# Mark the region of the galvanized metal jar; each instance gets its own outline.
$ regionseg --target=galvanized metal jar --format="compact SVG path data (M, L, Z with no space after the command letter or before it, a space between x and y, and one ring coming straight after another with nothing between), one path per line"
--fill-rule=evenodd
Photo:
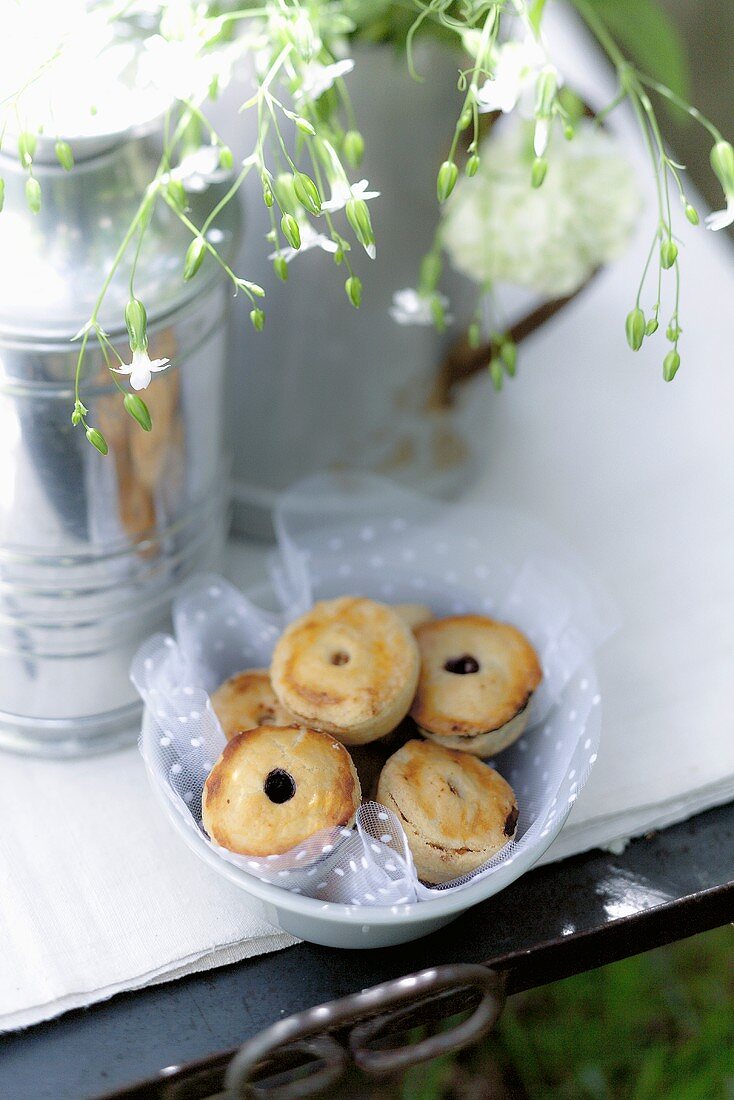
M471 470L470 451L449 410L435 401L438 370L455 336L438 334L433 327L400 326L388 316L394 290L416 285L421 258L431 245L438 217L435 182L437 168L445 156L463 100L456 87L461 55L443 43L419 43L415 53L418 70L431 77L420 84L411 78L403 53L390 44L349 44L356 66L347 81L367 147L361 172L381 195L370 207L377 238L377 254L373 263L355 246L354 263L365 284L361 309L351 308L344 293L344 273L335 267L332 256L316 249L294 259L286 286L274 277L264 238L270 227L257 175L253 172L243 185L248 202L248 235L235 265L266 288L268 311L266 330L253 339L243 324L233 329L233 369L230 374L227 410L233 431L234 525L239 533L271 536L271 510L279 492L307 473L347 467L370 470L424 492L451 496L468 480ZM250 154L255 142L256 112L237 113L252 88L232 83L211 111L217 127L240 158ZM444 282L458 326L469 317L475 295L470 284L446 271Z
M164 203L158 203L143 246L135 286L149 313L150 357L170 357L173 366L157 376L145 396L155 425L145 434L125 411L98 345L90 344L81 387L90 422L101 429L109 442L109 456L99 455L70 420L78 345L69 341L88 317L120 242L159 160L155 139L117 136L77 146L75 168L68 174L51 161L52 149L39 148L33 167L44 194L40 215L29 213L22 195L26 177L16 160L0 155L0 175L6 180L6 206L0 220L0 746L55 756L100 750L131 739L138 733L139 704L127 677L130 658L144 636L166 625L170 600L186 576L215 562L224 542L228 467L223 430L227 289L210 258L192 283L182 281L182 258L191 237ZM123 319L130 269L124 263L108 294L98 320L125 358L129 357ZM239 218L233 205L216 223L217 247L226 254L235 250ZM197 225L221 194L222 184L191 201Z

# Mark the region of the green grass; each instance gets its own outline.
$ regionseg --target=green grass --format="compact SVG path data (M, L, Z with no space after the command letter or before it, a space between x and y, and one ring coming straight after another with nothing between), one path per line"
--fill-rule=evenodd
M532 1100L734 1100L734 928L728 927L513 997L507 1005L495 1035L472 1050L410 1071L392 1094L402 1100L439 1100L444 1097L483 1096L528 1097ZM510 1066L515 1082L503 1092L482 1091L482 1084L491 1081L498 1065Z

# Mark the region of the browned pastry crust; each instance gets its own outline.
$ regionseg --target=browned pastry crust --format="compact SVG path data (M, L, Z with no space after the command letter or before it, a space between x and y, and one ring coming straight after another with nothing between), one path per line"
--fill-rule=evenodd
M211 696L212 706L228 741L238 733L266 724L278 726L291 725L292 719L278 701L272 688L268 671L261 669L249 669L236 674L223 683Z
M418 648L413 633L393 609L384 604L360 597L342 597L316 603L311 610L289 625L276 645L270 671L272 684L279 701L296 720L310 727L331 733L346 744L364 744L387 734L399 724L410 707L418 680L419 664Z
M329 735L297 726L279 727L266 725L237 735L229 741L205 782L202 803L202 821L207 834L219 845L239 854L257 857L284 853L321 830L353 824L361 799L359 780L349 754L341 744Z
M377 790L377 800L394 812L403 825L419 879L432 884L446 882L475 870L502 848L515 833L518 816L517 802L512 788L495 770L474 757L427 741L411 740L389 758L382 771Z
M491 755L516 740L526 727L528 702L543 677L537 654L525 636L513 626L478 615L463 615L427 622L415 628L421 656L421 670L417 692L410 713L424 734L446 746L477 755Z

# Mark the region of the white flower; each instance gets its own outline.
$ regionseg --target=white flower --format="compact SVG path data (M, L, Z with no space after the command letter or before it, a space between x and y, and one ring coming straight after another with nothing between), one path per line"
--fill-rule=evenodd
M565 141L558 128L550 133L549 171L542 187L535 190L530 183L532 155L528 125L517 117L488 136L480 150L480 170L474 178L462 177L446 206L441 239L454 267L480 284L502 282L514 284L554 298L575 292L599 266L622 253L636 224L642 201L634 171L617 142L586 119L579 122L573 140Z
M299 226L301 242L301 247L297 250L289 246L275 251L267 257L271 261L281 256L288 264L298 255L314 248L319 248L328 253L335 253L339 246L327 236L315 230L309 221L299 221Z
M304 66L300 87L296 93L296 99L306 98L312 100L316 100L334 85L336 80L352 71L355 62L351 59L344 59L328 65L313 61Z
M369 185L367 180L363 179L350 186L347 180L342 177L331 181L331 197L321 205L322 212L333 213L343 209L350 198L360 199L364 201L368 201L379 196L380 192L368 190Z
M540 117L535 121L534 136L534 150L536 157L543 157L547 149L550 133L550 119L547 117Z
M184 156L179 165L171 171L170 176L174 179L179 180L188 192L203 192L211 183L217 183L229 178L230 170L221 168L219 161L219 147L208 144Z
M734 194L726 196L726 208L722 210L714 212L706 216L705 221L706 227L714 231L728 227L734 223Z
M146 349L137 349L132 351L132 360L130 364L117 368L112 368L117 373L130 376L130 383L133 389L138 390L147 389L152 379L152 374L164 370L169 364L170 360L166 358L151 360Z
M536 82L542 70L549 68L546 56L540 45L529 37L523 41L513 41L505 43L496 50L493 77L485 81L476 94L476 100L480 113L499 111L507 114L519 104L523 115L532 115ZM559 74L554 70L559 87L562 82Z
M434 297L444 310L448 304L448 299L440 294L422 295L413 288L406 288L393 293L393 303L389 311L393 320L402 325L434 325L434 320L431 310L431 302ZM450 315L446 315L444 319L447 324L454 320Z
M197 103L202 102L208 97L210 86L215 82L221 91L229 82L237 55L236 42L211 49L207 47L202 23L200 27L192 26L182 38L175 38L157 34L146 38L137 69L137 81L142 85L149 85L181 100L190 100Z

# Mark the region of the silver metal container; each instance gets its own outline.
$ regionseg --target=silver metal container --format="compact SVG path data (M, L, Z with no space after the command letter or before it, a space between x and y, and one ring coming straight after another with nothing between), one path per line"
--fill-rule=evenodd
M233 430L234 524L239 533L270 536L272 507L279 492L305 474L348 466L380 473L422 491L451 496L471 476L470 450L455 427L451 411L435 401L438 370L455 335L440 335L431 327L403 327L388 316L393 292L416 284L421 258L431 245L439 214L435 185L437 169L446 154L463 99L456 86L462 55L443 43L422 42L416 50L416 66L427 78L422 84L410 78L404 54L391 45L349 44L356 68L346 79L366 144L365 163L354 176L364 175L381 197L369 205L377 239L377 258L371 262L355 243L352 260L365 285L361 309L352 309L344 293L344 270L335 268L332 257L317 249L293 259L286 286L274 277L264 238L270 226L255 172L245 181L248 215L247 241L235 265L265 287L268 318L264 332L253 337L242 324L234 328L227 410ZM236 112L252 90L235 81L212 109L215 124L240 158L250 154L255 143L255 111ZM475 295L469 282L447 272L444 281L458 325L469 316Z
M127 139L118 136L76 147L77 166L68 174L52 162L42 142L33 166L43 190L42 210L36 217L27 210L23 195L25 177L16 160L0 155L0 174L6 181L5 207L0 220L0 746L57 756L96 751L130 740L138 733L140 708L128 679L129 659L144 636L166 625L170 601L181 582L194 572L215 563L224 542L228 468L223 428L228 291L216 266L208 260L190 284L181 280L182 260L190 236L170 210L160 201L147 233L136 275L136 293L148 308L151 357L169 356L173 366L156 377L144 396L153 417L153 431L145 434L125 411L97 344L90 344L81 389L91 422L102 430L109 443L109 456L100 456L70 420L78 345L69 341L87 319L120 242L159 159L155 138ZM123 318L130 269L123 265L106 298L99 320L125 359L129 356ZM217 221L218 249L231 254L238 238L238 214L233 206ZM224 185L192 200L192 220L200 224Z

